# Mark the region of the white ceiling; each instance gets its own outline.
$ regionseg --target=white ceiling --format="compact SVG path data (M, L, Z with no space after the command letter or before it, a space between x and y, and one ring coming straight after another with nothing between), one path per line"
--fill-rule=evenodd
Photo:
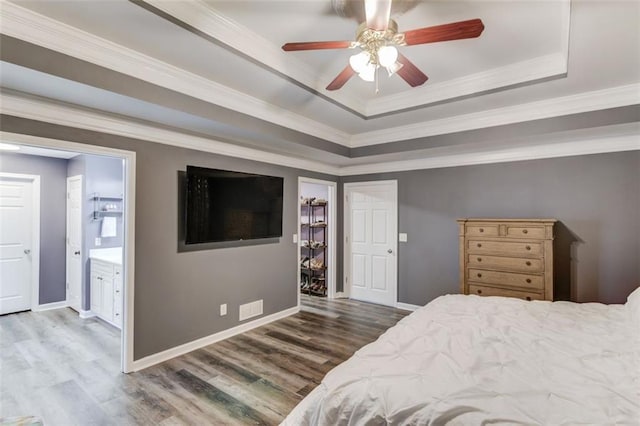
M288 41L353 40L357 23L355 19L337 16L329 0L272 1L187 1L142 0L142 5L123 0L17 1L2 4L2 33L148 81L152 83L227 108L347 147L374 145L570 114L640 103L640 1L572 0L522 1L518 0L404 1L409 10L394 15L400 31L481 17L486 28L479 38L400 48L402 52L430 77L420 88L411 88L397 76L380 79L380 93L374 93L373 85L354 77L337 93L323 89L346 65L352 49L284 53L279 46ZM3 63L2 87L109 112L185 128L195 125L196 119L182 111L174 114L163 105L145 105L120 94L101 93L101 89L69 81L54 88L42 82L51 77L21 71L15 65ZM296 149L265 136L272 150L304 156L305 146ZM226 123L206 123L207 118L197 117L200 127L222 129ZM323 160L339 162L332 153ZM237 138L246 139L241 128Z

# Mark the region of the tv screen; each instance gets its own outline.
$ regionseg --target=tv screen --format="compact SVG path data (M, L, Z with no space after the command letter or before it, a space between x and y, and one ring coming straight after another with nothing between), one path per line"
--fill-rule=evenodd
M186 179L185 244L246 240L278 237L282 237L283 197L283 178L190 166L187 166Z

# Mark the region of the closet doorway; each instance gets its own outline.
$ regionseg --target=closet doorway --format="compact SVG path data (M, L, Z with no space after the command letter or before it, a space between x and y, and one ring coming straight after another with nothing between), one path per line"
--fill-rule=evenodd
M303 177L299 177L298 186L298 231L297 235L298 249L298 270L297 279L298 305L300 305L300 294L306 294L317 297L335 298L341 296L336 290L336 218L336 203L337 183L335 182Z

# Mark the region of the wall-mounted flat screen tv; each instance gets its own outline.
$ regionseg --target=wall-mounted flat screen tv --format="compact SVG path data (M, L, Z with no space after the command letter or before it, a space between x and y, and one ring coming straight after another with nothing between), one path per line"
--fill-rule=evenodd
M185 244L192 244L282 237L283 203L283 178L191 166L187 166L186 176L185 217Z

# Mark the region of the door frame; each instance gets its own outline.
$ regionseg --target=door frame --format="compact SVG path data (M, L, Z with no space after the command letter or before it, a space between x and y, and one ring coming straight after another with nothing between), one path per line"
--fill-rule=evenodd
M353 188L391 185L393 199L395 207L394 213L396 230L392 249L395 254L396 283L392 290L393 296L393 306L397 306L398 302L398 287L399 283L398 254L398 182L397 180L381 180L379 181L353 182L343 184L343 207L344 238L343 263L344 267L343 272L343 287L346 297L350 297L351 293L351 284L347 279L351 264L351 245L348 239L351 229L351 224L350 205L348 201L348 197Z
M75 152L83 154L100 155L114 157L124 160L124 197L123 201L124 215L124 247L123 266L125 273L123 277L124 295L124 313L121 337L121 372L128 373L134 371L134 306L135 284L135 211L136 189L136 152L57 139L46 138L23 134L0 131L0 141L10 142L17 145L27 145Z
M39 306L39 290L40 252L40 175L9 173L0 172L0 177L13 179L31 182L32 186L32 218L31 255L32 264L31 266L30 299L30 306L31 310L37 310Z
M67 252L68 246L69 216L69 210L68 199L67 197L66 214L66 220L67 232L65 244L66 260L65 264L66 268L66 281L67 285L66 290L66 300L67 306L70 306L69 293L70 286L69 275L69 253ZM81 181L81 199L84 200L84 195L85 182L84 175L75 175L66 177L66 189L68 192L70 179L77 178L79 177ZM82 227L82 220L84 213L84 209L83 202L81 202L80 207L81 229ZM81 291L80 307L77 313L81 314L83 310L82 306L84 293ZM81 253L84 253L84 230L82 230L81 245ZM81 270L80 272L81 278L84 278L84 269L81 261Z
M303 182L304 183L328 186L328 199L329 207L326 220L329 228L329 235L328 258L329 262L327 288L327 299L335 299L338 295L336 291L336 272L337 266L336 262L337 235L337 208L336 204L337 198L337 182L299 176L298 180L297 201L297 228L296 233L297 237L296 264L298 265L296 269L296 279L297 307L301 307L300 277L301 235L300 231L301 227L301 207L300 200Z

